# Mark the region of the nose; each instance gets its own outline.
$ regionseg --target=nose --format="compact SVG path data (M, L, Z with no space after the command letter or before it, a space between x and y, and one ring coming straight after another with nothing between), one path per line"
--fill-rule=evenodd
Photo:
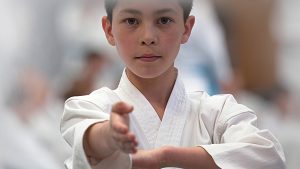
M140 42L141 45L145 46L156 45L157 43L157 38L158 40L156 30L154 26L150 24L146 25L144 25L142 31Z

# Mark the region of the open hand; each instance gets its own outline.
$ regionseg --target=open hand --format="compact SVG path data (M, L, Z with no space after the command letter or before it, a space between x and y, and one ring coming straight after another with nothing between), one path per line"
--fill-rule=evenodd
M137 149L136 150L137 142L135 136L132 132L129 131L129 113L133 112L133 107L123 102L119 102L113 105L109 125L109 131L112 137L112 140L116 143L112 143L115 145L115 148L125 153L136 153Z

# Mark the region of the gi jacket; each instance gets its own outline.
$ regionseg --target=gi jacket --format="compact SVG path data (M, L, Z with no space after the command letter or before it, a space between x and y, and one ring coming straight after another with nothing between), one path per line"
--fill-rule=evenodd
M257 128L257 117L253 111L243 105L237 103L231 95L223 95L209 96L204 91L189 93L186 92L184 86L178 76L165 110L162 121L160 119L152 106L139 90L129 81L124 71L118 87L115 91L104 87L95 91L89 95L69 98L65 103L65 107L61 123L61 131L63 136L73 149L73 156L65 162L68 169L132 169L132 163L130 155L119 152L116 152L93 167L89 164L83 148L83 137L86 130L92 124L109 120L111 109L111 105L121 100L133 105L134 109L130 116L130 129L136 136L139 143L139 149L151 149L169 145L181 147L192 147L201 146L211 155L215 162L220 168L227 169L285 169L285 159L282 148L274 136L267 130L261 130Z

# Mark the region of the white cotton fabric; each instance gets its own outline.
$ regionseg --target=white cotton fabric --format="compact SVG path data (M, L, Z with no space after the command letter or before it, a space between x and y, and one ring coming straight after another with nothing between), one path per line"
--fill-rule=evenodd
M282 148L274 136L267 130L261 130L256 127L257 118L254 112L248 108L236 102L234 98L230 95L222 95L210 96L203 92L199 92L187 93L179 76L177 79L166 107L163 119L161 121L154 109L148 101L143 95L129 80L124 72L117 90L111 90L107 88L102 88L86 96L74 97L67 100L65 104L65 108L61 123L61 129L63 136L73 149L73 156L65 162L68 169L132 169L132 163L130 155L120 153L116 153L94 166L89 164L83 148L82 142L85 131L92 124L109 120L109 114L111 109L111 105L121 100L133 105L134 109L130 116L130 128L136 136L139 143L139 149L151 149L169 145L184 147L194 147L201 146L210 154L220 168L227 169L264 169L268 168L277 169L285 169L285 159Z

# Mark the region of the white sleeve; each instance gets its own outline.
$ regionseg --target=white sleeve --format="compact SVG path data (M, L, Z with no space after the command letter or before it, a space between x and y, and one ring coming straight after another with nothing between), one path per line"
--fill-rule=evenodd
M131 159L128 154L120 153L115 153L100 162L95 166L91 166L83 148L83 139L85 132L91 125L99 122L103 122L109 120L110 106L98 105L92 102L87 99L79 99L82 97L76 97L70 99L66 101L63 116L61 122L61 132L64 138L67 142L72 148L72 157L66 160L65 164L66 168L71 169L107 169L131 169Z
M261 130L257 128L257 116L249 109L242 105L237 104L233 97L229 96L222 107L220 115L215 124L215 130L213 136L214 144L208 145L201 145L212 157L218 166L223 169L228 169L232 168L237 169L264 169L268 168L277 169L285 169L285 158L281 146L274 136L267 130Z

